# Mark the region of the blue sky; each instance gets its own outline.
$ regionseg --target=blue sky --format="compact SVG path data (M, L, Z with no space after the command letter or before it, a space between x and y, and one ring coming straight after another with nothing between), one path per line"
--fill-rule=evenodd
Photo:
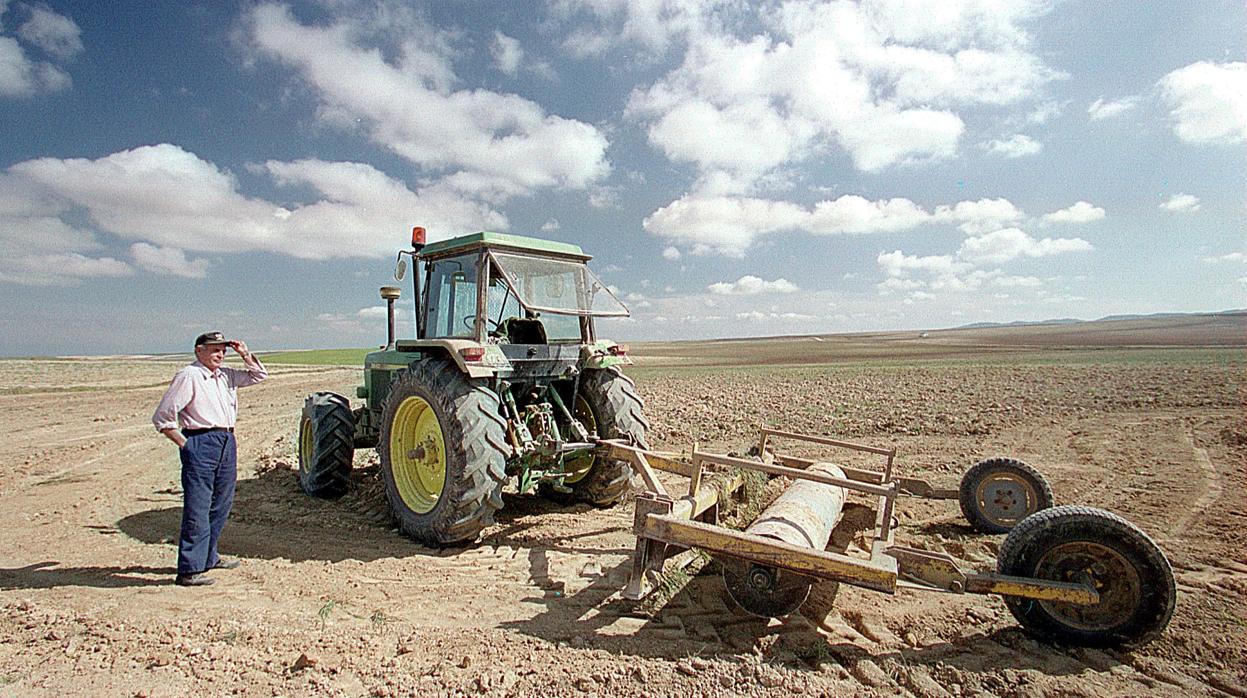
M1247 10L1242 2L1045 2L1037 0L900 0L813 2L562 0L555 2L74 3L0 0L0 335L0 355L128 353L184 350L196 333L212 328L245 338L257 349L366 346L384 339L384 314L377 296L414 224L438 239L485 229L580 243L634 316L602 323L603 334L632 341L941 327L980 322L1247 307Z

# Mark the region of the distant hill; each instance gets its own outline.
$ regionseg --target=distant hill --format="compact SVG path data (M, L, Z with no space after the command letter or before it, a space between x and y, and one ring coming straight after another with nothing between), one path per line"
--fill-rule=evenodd
M1183 313L1167 312L1147 314L1126 314L1105 316L1094 320L1083 320L1075 318L1060 318L1037 321L985 322L977 322L951 328L958 330L1054 325L1066 325L1084 323L1152 319L1186 318L1216 316L1247 315L1247 309L1235 309L1225 311L1206 313Z
M1014 321L1006 323L990 322L979 322L958 326L951 329L981 329L1003 327L1038 326L1049 325L1065 325L1081 323L1085 321L1074 318L1059 318L1039 321Z
M1090 321L1059 319L1028 323L980 323L952 329L905 330L809 335L630 343L634 359L642 366L816 365L864 361L901 362L925 360L984 360L992 357L1063 356L1072 361L1087 355L1112 358L1116 349L1129 351L1182 350L1225 352L1241 361L1247 348L1247 311L1236 310L1217 313L1166 313L1123 319L1108 318Z

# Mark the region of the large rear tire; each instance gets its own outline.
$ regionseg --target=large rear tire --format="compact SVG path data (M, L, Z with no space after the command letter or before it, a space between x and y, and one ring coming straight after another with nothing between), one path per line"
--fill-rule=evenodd
M1138 647L1152 640L1166 628L1175 607L1176 591L1171 567L1160 548L1142 531L1120 517L1105 511L1083 506L1063 506L1034 513L1012 530L999 551L998 570L1001 574L1068 582L1091 581L1101 597L1097 604L1087 605L1004 597L1009 610L1026 630L1044 639L1072 645Z
M483 385L467 378L452 363L428 358L399 373L390 389L383 411L378 449L387 499L402 533L433 547L474 542L484 528L493 523L494 512L501 509L507 448L498 395Z
M590 433L605 439L623 439L645 449L649 448L646 436L649 424L643 413L644 403L637 393L634 382L615 367L603 369L587 369L583 373L579 392L575 400L573 412ZM633 469L627 461L589 455L576 460L569 459L565 466L570 474L564 478L564 485L571 489L570 498L599 506L610 506L620 501L629 491ZM568 495L543 486L542 493L556 499L569 499Z
M330 498L341 496L349 487L354 450L353 446L354 422L348 399L335 393L319 392L306 397L300 421L298 448L298 477L301 488L311 496Z
M1021 521L1035 512L1053 507L1054 499L1052 489L1042 474L1034 468L1019 460L1011 458L997 457L983 460L968 470L963 477L959 489L959 502L963 514L975 530L991 534L1007 533Z

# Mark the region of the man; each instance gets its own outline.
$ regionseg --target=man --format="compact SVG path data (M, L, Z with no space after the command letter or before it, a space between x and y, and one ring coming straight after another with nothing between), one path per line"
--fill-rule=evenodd
M267 378L267 370L241 340L228 340L219 332L207 332L196 339L194 349L196 361L178 371L152 417L155 428L179 447L184 504L179 542L176 583L185 586L204 586L216 582L203 574L208 570L237 568L239 561L219 557L217 548L218 540L232 507L236 477L236 444L233 432L237 413L237 388L256 384ZM227 348L232 348L242 359L247 368L241 370L222 366Z

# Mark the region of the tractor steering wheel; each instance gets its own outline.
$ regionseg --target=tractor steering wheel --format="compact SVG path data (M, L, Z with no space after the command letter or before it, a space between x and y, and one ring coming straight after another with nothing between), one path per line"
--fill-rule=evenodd
M463 323L468 330L474 330L476 315L468 315L463 318ZM497 332L500 326L500 323L492 319L487 316L485 319L487 323L487 330L489 325L492 325L492 330L489 331Z

